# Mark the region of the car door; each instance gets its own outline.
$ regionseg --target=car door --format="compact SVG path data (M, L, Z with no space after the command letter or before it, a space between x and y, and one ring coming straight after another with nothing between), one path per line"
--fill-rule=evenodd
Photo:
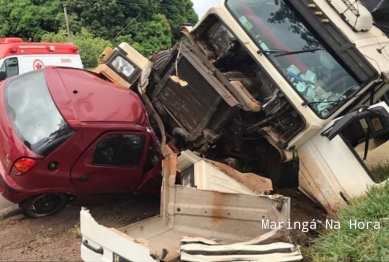
M104 133L93 143L89 147L76 162L72 168L71 173L71 179L76 188L84 193L102 194L113 193L125 193L132 192L136 189L143 177L143 168L146 158L148 145L150 137L148 133L141 133L125 131L112 132Z
M334 120L319 133L306 142L302 147L298 149L298 154L300 161L299 186L301 190L321 205L329 212L336 212L339 208L348 203L351 198L357 197L363 195L370 186L385 183L376 180L363 161L364 150L365 146L363 141L357 146L353 146L347 138L342 134L346 127L355 124L356 128L351 129L352 133L357 133L357 128L359 128L359 133L365 134L366 128L361 126L368 124L373 129L371 132L386 138L389 132L389 107L384 101L369 107L369 110L378 109L377 113L369 113L366 117L362 118L356 114L356 118L350 117L352 113L344 116L344 120L349 119L341 125L333 125L338 123ZM356 148L360 148L362 152L357 152ZM372 151L370 148L368 152Z

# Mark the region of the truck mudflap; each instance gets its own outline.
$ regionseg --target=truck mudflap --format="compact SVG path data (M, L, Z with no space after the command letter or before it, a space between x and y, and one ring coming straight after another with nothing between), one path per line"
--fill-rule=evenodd
M385 102L381 102L369 107L348 114L331 122L319 133L298 149L298 153L300 162L299 186L301 191L325 208L328 213L335 213L343 206L347 205L351 199L357 197L365 195L370 186L380 186L389 180L380 181L371 171L372 167L382 161L386 162L389 158L387 154L382 155L382 152L387 152L389 149L388 137L389 133L389 107Z
M81 254L83 261L199 261L300 261L302 257L297 247L289 243L289 231L284 227L290 218L290 198L279 195L269 195L257 194L255 188L250 186L240 187L232 182L232 176L226 174L223 180L229 192L212 191L213 186L204 185L211 182L196 181L197 186L210 189L201 189L175 184L177 167L188 166L188 162L199 163L198 159L189 154L183 154L182 161L177 161L176 155L169 149L164 148L163 173L163 182L161 198L161 210L160 215L122 228L118 230L99 225L84 207L81 211L81 231L82 235ZM215 167L214 165L200 161L202 166L206 164ZM221 178L221 174L217 173L216 177ZM264 180L258 177L259 181Z

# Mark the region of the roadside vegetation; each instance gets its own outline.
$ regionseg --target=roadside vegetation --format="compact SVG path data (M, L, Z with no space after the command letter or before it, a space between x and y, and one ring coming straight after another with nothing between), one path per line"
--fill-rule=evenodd
M5 37L20 37L27 41L38 41L73 42L79 47L81 57L85 68L96 68L98 55L107 47L123 41L129 42L133 47L147 57L157 50L169 49L174 42L179 36L179 30L182 24L187 23L192 24L198 21L198 17L193 8L193 3L189 0L123 0L119 1L113 0L69 0L65 1L59 0L20 0L16 1L1 1L0 10L0 36ZM70 39L67 34L64 11L65 6L67 10L70 30Z
M111 42L95 36L84 28L81 31L72 36L72 42L79 48L81 57L84 67L88 68L92 68L96 66L98 57L104 50L107 46L112 46ZM46 42L55 42L62 43L67 42L67 34L65 30L61 30L57 33L48 33L42 36L41 41Z
M82 237L80 225L78 222L77 224L75 224L71 230L75 238L80 238Z
M380 187L375 186L369 189L367 196L354 199L350 205L341 210L333 220L340 222L340 229L335 229L325 228L323 233L306 252L308 259L314 261L374 261L389 261L389 182ZM371 170L382 179L389 177L389 162L379 164ZM364 228L358 227L354 227L354 221L360 222L360 226L364 225Z

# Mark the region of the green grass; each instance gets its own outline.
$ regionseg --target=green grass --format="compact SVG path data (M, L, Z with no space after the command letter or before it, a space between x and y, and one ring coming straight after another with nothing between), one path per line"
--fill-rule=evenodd
M348 261L352 262L367 261L389 261L389 183L385 183L382 187L371 187L366 197L357 198L353 200L351 204L340 211L334 220L339 221L341 226L339 230L326 228L323 234L315 242L311 247L306 250L305 255L309 260L316 261ZM374 229L372 226L367 229L358 229L350 228L350 220L356 220L361 221L380 222L380 229ZM371 169L374 173L382 178L389 176L389 163L381 164Z
M75 225L74 226L71 230L75 238L81 238L81 236L82 236L80 227L79 223Z
M0 229L2 229L6 227L8 223L9 222L2 220L4 221L0 221Z
M389 162L388 160L385 162L381 162L376 165L373 168L372 166L371 172L380 180L378 181L382 181L389 177Z

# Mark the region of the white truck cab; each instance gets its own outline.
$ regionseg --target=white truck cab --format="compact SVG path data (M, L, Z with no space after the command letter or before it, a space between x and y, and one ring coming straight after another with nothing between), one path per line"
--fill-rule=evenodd
M22 74L30 71L37 70L50 65L70 67L83 68L83 65L76 45L69 43L45 43L23 42L22 38L11 37L7 38L0 38L0 82L6 78Z

